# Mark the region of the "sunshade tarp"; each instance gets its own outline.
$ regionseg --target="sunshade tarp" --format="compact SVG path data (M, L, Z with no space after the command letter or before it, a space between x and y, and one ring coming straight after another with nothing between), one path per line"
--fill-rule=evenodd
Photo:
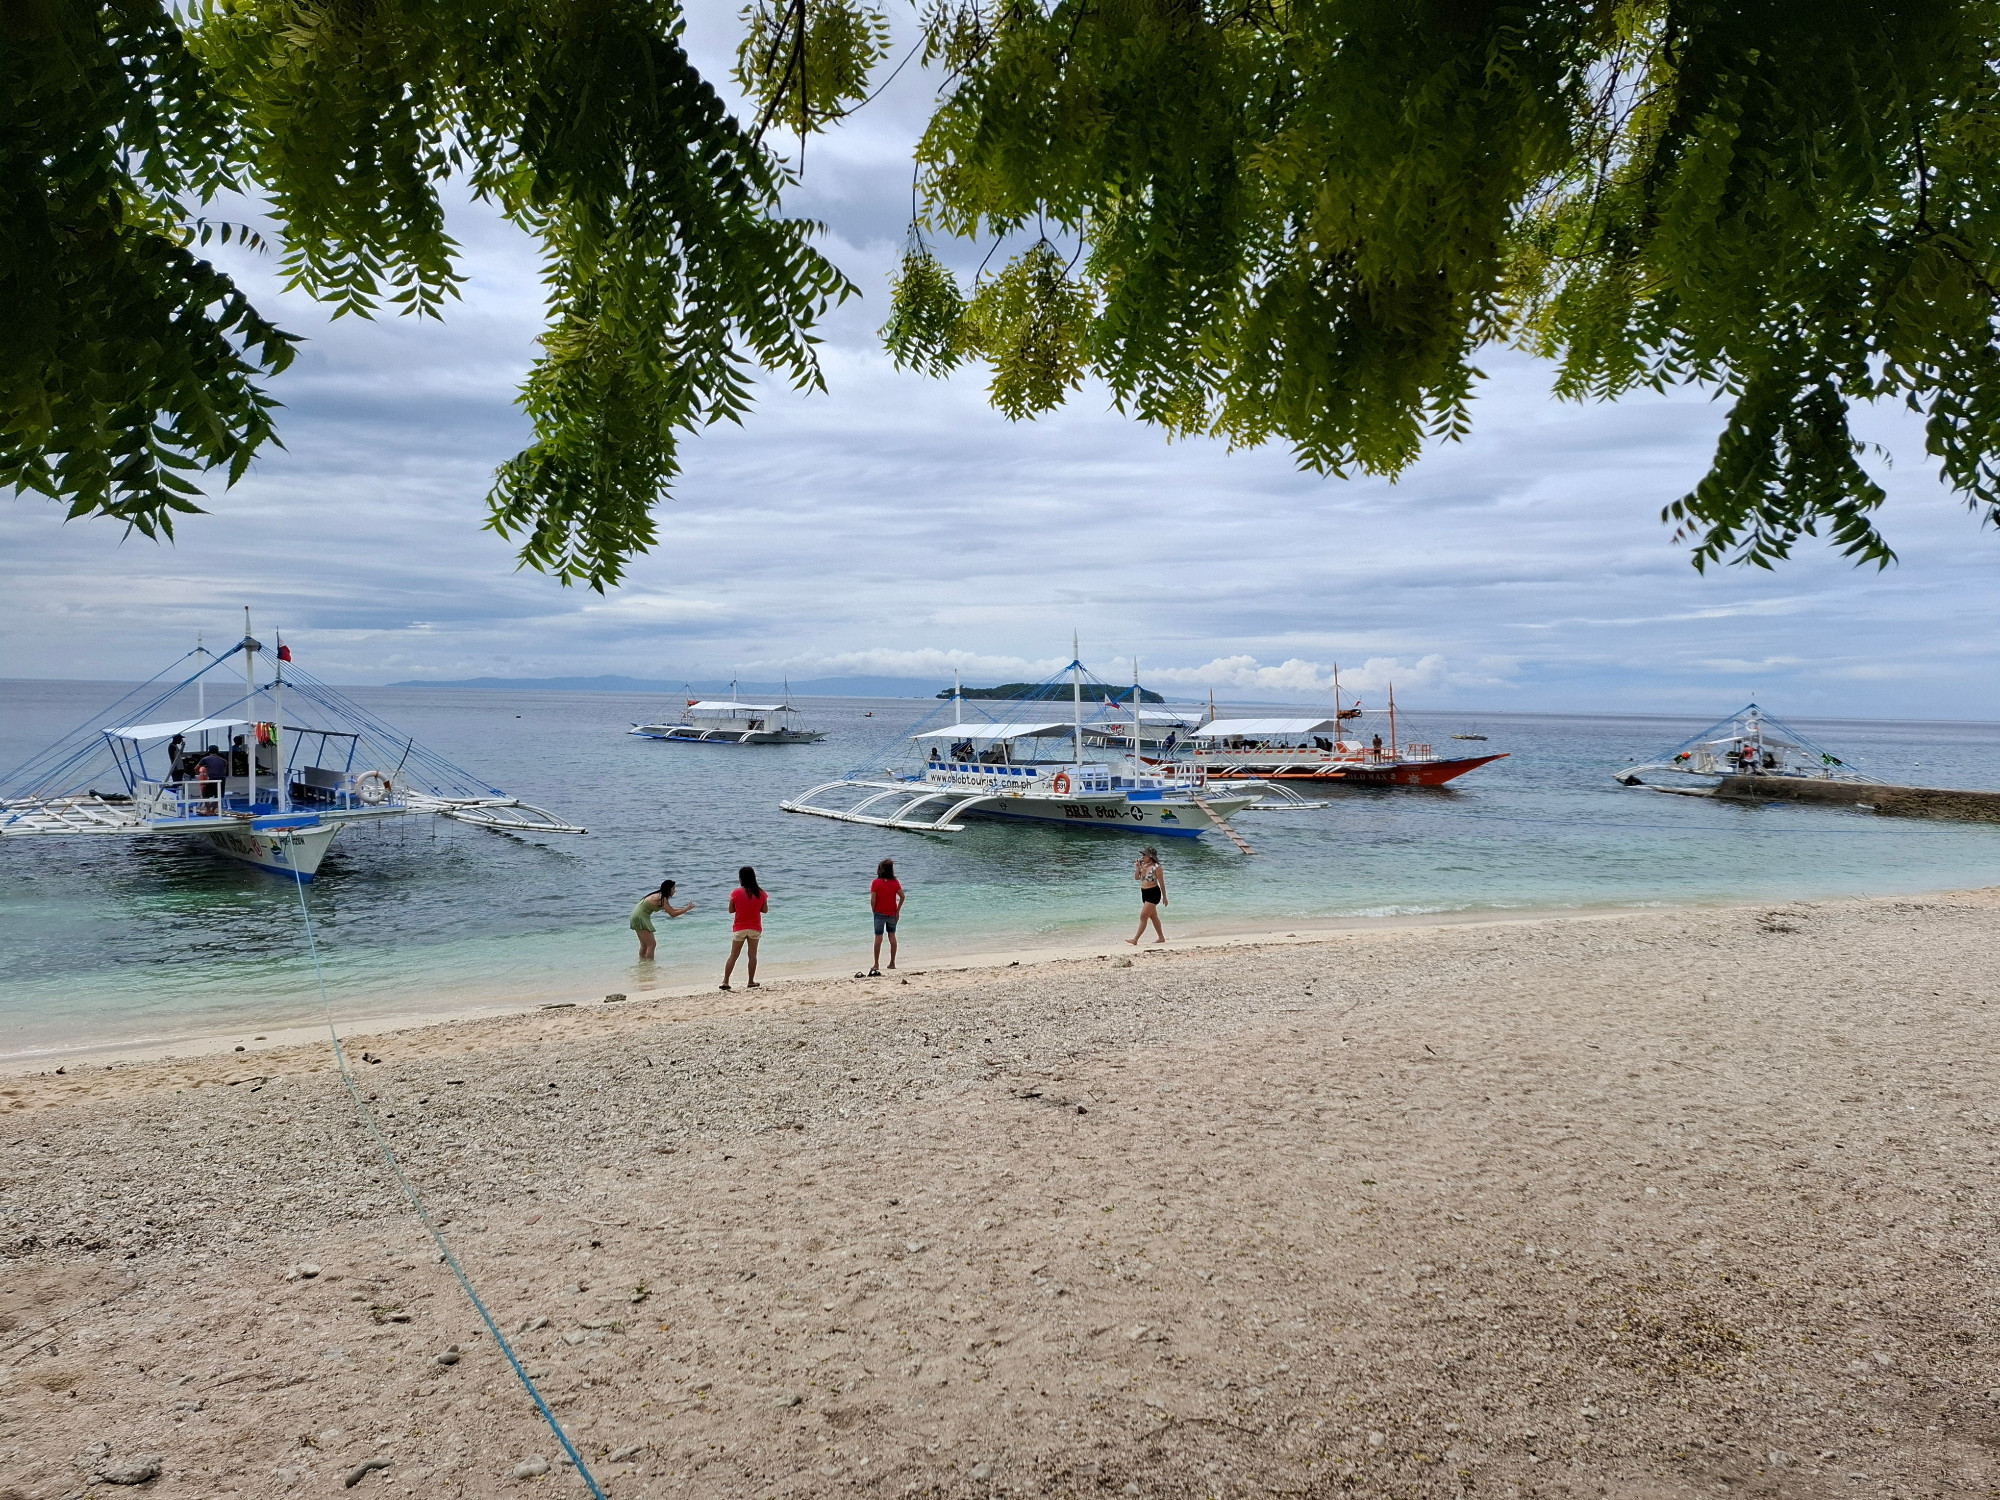
M109 735L136 741L169 738L177 734L185 736L229 728L251 722L245 718L238 716L167 722L111 728L103 732Z
M1192 732L1195 738L1244 738L1265 739L1335 732L1340 727L1334 719L1271 719L1237 719L1213 721Z
M968 741L975 744L991 744L1012 739L1071 731L1073 724L1057 721L1048 722L959 724L917 733L911 737L917 740L934 740L946 742Z
M782 711L786 706L703 700L689 705L689 712L722 712L737 711L751 713L772 713Z

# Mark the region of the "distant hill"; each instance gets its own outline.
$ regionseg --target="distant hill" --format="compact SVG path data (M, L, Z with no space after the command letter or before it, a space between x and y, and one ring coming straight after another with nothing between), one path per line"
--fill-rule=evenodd
M959 691L965 699L999 700L1043 697L1055 702L1068 694L1060 686L1051 694L1048 684L1010 683L988 688L965 687ZM1107 696L1119 702L1130 702L1131 692L1129 687L1111 690L1093 686L1086 688L1085 696L1088 701L1101 702ZM1141 688L1141 702L1164 703L1164 698L1159 693ZM937 693L937 698L949 700L954 696L954 689L947 688Z
M648 680L618 675L602 675L589 677L532 678L485 677L454 680L405 680L386 684L391 687L498 691L587 692L679 696L688 688L704 696L726 695L730 689L728 681L700 680L692 681ZM928 697L934 680L858 676L797 680L790 683L790 692L796 696ZM785 690L782 682L738 682L737 690L745 699L769 697Z

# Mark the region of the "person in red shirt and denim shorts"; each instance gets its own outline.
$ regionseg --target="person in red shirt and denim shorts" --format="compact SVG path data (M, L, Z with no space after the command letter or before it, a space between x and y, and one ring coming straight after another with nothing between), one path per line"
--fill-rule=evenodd
M719 989L731 990L730 980L739 955L748 944L747 987L760 987L756 979L758 943L762 935L762 915L769 910L769 895L760 889L753 867L745 866L739 870L739 888L730 895L729 906L734 918L730 952Z
M871 884L870 899L874 929L874 947L870 975L878 976L882 973L881 954L883 935L887 933L890 953L889 970L896 969L897 943L897 924L905 898L904 890L895 876L892 859L884 859L879 862L875 880Z

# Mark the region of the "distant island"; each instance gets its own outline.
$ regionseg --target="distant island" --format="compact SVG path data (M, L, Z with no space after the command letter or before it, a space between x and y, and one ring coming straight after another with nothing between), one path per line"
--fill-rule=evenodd
M1055 702L1068 695L1066 686L1059 685L1052 690L1049 684L1011 683L987 688L967 687L957 690L963 698L991 700L1045 698ZM1091 687L1085 694L1092 702L1101 702L1107 697L1119 702L1131 702L1131 689L1127 687L1114 690ZM1141 702L1164 703L1164 698L1157 692L1141 688ZM937 693L937 698L949 700L954 696L954 689L948 688Z

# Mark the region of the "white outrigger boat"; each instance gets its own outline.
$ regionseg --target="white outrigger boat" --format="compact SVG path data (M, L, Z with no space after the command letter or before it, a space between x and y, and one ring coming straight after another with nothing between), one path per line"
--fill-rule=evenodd
M777 704L750 704L735 700L733 683L731 700L703 700L689 697L680 721L633 725L627 733L648 739L707 744L768 745L815 743L825 738L825 732L795 725L790 720L795 711L788 701Z
M1727 779L1736 777L1824 781L1877 785L1876 779L1860 772L1753 703L1664 752L1658 760L1628 767L1614 774L1620 785L1692 795L1714 795Z
M143 717L195 688L196 714L75 731L0 781L0 841L38 837L199 837L224 855L297 881L311 881L336 834L348 825L422 813L506 832L582 834L585 830L488 786L422 747L292 664L282 643L271 660L272 678L258 682L261 643L248 633L220 657L196 646L203 665L138 708ZM205 709L209 675L240 653L244 674L241 696L212 714ZM199 768L198 759L211 746L227 764L223 775ZM288 689L299 717L312 722L287 723ZM109 773L123 790L101 790L95 783ZM158 675L128 698L158 684Z
M1071 661L1072 716L966 723L962 693L953 691L954 724L913 733L910 743L929 754L913 773L858 774L822 784L781 805L782 810L871 826L930 833L962 832L964 818L992 819L1176 838L1195 838L1215 830L1249 853L1248 845L1227 821L1233 813L1261 804L1267 789L1254 783L1214 789L1200 770L1171 764L1153 765L1134 755L1111 760L1085 760L1087 736L1120 728L1133 739L1146 738L1146 724L1086 724L1083 712L1081 663ZM1036 745L1067 740L1068 755L1038 752Z

